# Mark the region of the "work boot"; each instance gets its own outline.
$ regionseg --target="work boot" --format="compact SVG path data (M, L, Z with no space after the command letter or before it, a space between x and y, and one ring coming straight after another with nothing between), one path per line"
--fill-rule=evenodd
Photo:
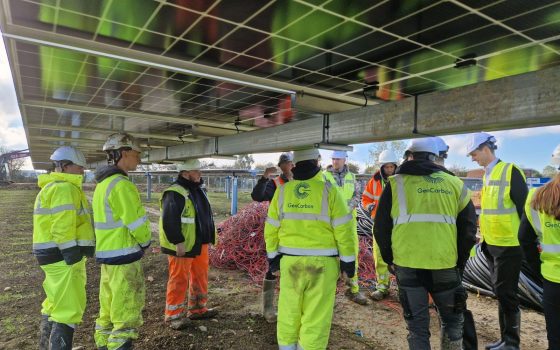
M181 330L186 328L191 325L192 325L192 323L190 319L186 317L183 317L165 322L171 329L177 330Z
M48 350L50 337L51 333L52 330L53 322L48 320L50 316L46 315L42 315L40 326L39 339L39 350Z
M263 281L262 292L262 310L263 316L268 323L275 323L277 320L277 316L276 311L274 305L274 294L276 283L276 279L270 280L265 278Z
M497 347L502 345L504 342L505 322L505 315L503 311L501 306L499 306L499 317L500 335L500 339L493 343L491 343L487 345L485 345L485 349L488 350L493 350Z
M494 350L519 350L520 338L520 318L521 314L519 310L505 314L504 320L505 320L505 329L503 338L504 342L499 346L491 349Z
M209 308L206 312L202 313L193 313L188 316L189 319L194 320L208 319L214 317L218 314L218 310L213 308Z
M389 295L389 291L386 289L377 289L373 291L369 294L369 296L370 298L375 301L380 301L382 300Z
M345 293L349 300L350 300L360 305L368 305L368 299L360 292L353 293L351 289L349 288Z
M131 339L128 339L128 340L116 349L117 350L133 350L133 343Z
M49 345L49 350L71 350L73 340L74 328L62 323L53 322L50 338Z
M440 349L443 350L462 350L463 346L463 344L462 339L451 341L447 335L444 333L441 337L441 344Z

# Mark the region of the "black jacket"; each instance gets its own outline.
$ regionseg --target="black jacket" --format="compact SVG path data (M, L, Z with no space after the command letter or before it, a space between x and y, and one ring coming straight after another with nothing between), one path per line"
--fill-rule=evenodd
M251 198L255 201L260 202L267 201L271 201L274 195L276 189L276 185L274 181L265 177L261 177L253 189L251 194ZM284 174L280 175L284 182L288 182L290 180L284 176Z
M390 183L387 183L382 193L374 222L374 234L376 242L379 246L383 260L389 265L393 264L393 257L391 236L393 227L393 218L391 217L392 201L392 191ZM456 220L457 232L457 251L458 253L457 266L462 269L469 257L470 251L476 241L477 222L475 208L471 200L468 204L458 215ZM396 174L403 174L421 176L429 175L436 172L441 171L454 175L445 168L434 163L424 160L412 160L404 163L396 170Z
M188 199L193 203L195 210L196 237L194 247L183 257L194 257L200 254L202 244L214 243L215 237L215 227L213 217L212 210L205 191L201 186L204 182L195 183L180 176L175 182L189 191ZM162 221L164 232L170 243L177 244L184 242L184 238L181 229L181 215L185 206L185 200L183 196L174 191L166 191L162 200ZM162 252L171 255L175 255L174 251L162 247Z

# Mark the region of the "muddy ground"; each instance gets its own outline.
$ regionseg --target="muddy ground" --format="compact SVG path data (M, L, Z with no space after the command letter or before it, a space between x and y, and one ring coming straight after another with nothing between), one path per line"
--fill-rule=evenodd
M214 320L196 321L193 327L182 331L173 331L163 325L163 313L167 275L166 258L160 254L149 252L143 260L147 289L146 306L143 313L145 322L136 349L182 348L187 349L277 349L275 325L267 324L259 314L260 304L259 286L255 285L242 272L211 269L209 297L210 306L219 307L220 313ZM36 348L40 308L44 295L41 286L43 275L31 253L32 229L32 208L37 189L0 190L0 349L31 349ZM380 303L361 306L350 303L340 294L337 299L328 349L405 349L407 334L400 307L394 295ZM74 346L81 346L85 349L94 349L93 334L94 323L98 310L98 299L99 266L92 259L88 263L88 303L83 323L79 327L76 333ZM479 336L479 346L498 338L497 305L495 300L470 294L469 307L473 312ZM522 324L522 348L546 349L546 335L543 315L531 310L523 309ZM439 348L438 325L436 314L432 309L432 348ZM226 216L223 209L218 208L220 219ZM156 216L152 213L149 218L155 223ZM361 330L363 338L354 334ZM200 326L206 326L206 331L201 331ZM157 242L157 231L153 235ZM151 202L150 207L157 207Z

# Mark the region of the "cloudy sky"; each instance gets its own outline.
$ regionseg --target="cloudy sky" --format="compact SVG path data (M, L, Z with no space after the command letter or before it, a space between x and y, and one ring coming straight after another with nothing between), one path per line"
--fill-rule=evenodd
M522 166L542 170L549 162L552 151L560 141L560 126L551 126L547 127L493 132L498 140L498 156L504 160L514 162ZM27 148L26 136L23 128L7 58L3 43L0 41L0 145L16 150ZM469 169L478 167L465 154L465 145L466 135L443 136L450 147L450 153L447 163L448 167L454 165L465 167ZM350 161L358 163L362 172L367 165L372 163L368 152L375 144L366 144L354 145L354 151L349 156ZM256 163L276 162L280 153L271 154L259 154L253 155ZM329 161L331 151L321 151L325 163ZM26 168L32 168L29 161Z

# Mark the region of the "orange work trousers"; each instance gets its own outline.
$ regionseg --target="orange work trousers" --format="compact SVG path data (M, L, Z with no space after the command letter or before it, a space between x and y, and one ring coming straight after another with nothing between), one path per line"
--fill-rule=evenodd
M201 254L194 258L187 258L168 255L169 271L169 276L167 286L165 316L165 320L168 321L182 317L186 306L188 305L188 314L201 314L207 311L206 305L208 297L208 271L209 267L208 244L203 244L201 248ZM188 291L188 304L185 303L186 296Z

